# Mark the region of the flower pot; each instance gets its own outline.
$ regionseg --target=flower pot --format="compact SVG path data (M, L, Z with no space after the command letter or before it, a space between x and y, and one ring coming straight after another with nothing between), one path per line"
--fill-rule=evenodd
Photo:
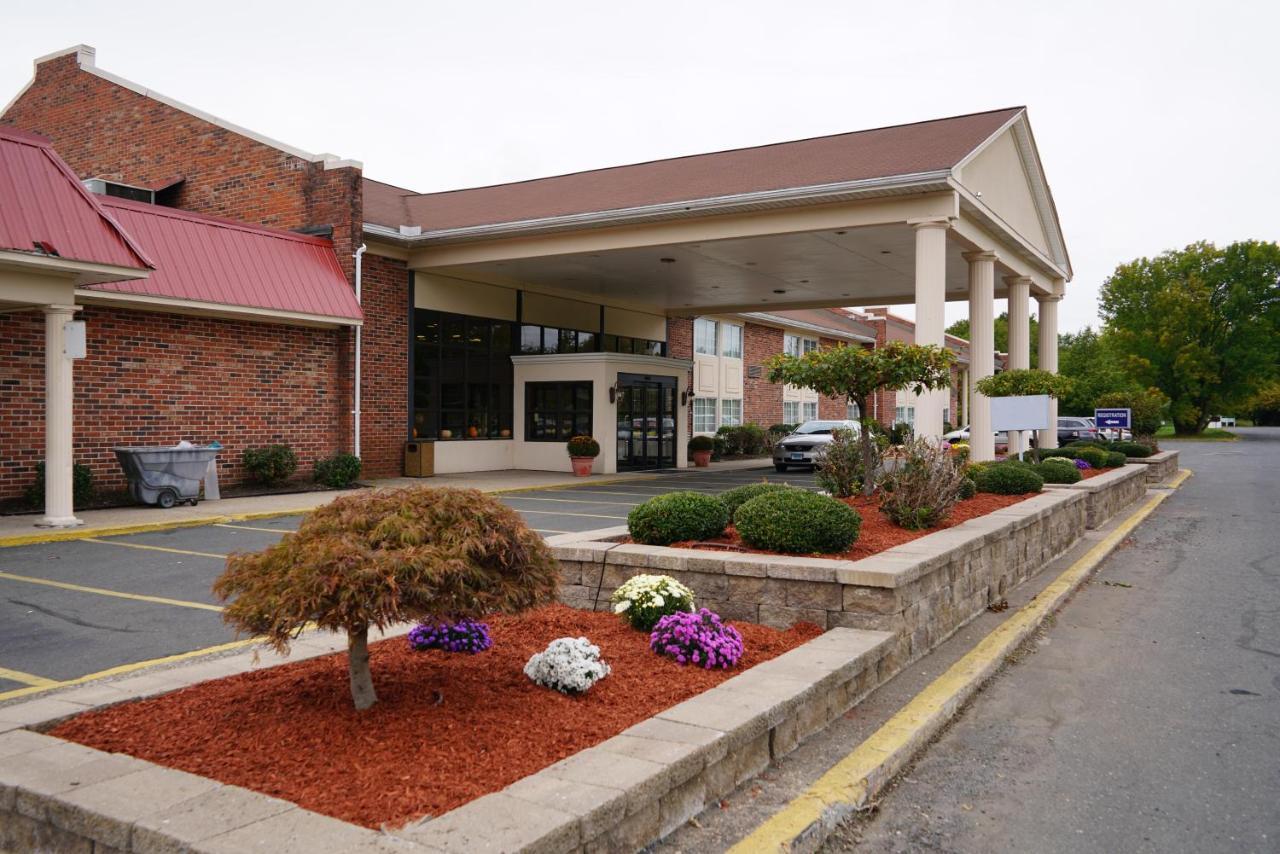
M695 451L691 452L691 456L694 462L696 467L708 467L712 456L712 451Z
M584 477L591 474L594 461L594 457L571 457L571 462L575 476Z

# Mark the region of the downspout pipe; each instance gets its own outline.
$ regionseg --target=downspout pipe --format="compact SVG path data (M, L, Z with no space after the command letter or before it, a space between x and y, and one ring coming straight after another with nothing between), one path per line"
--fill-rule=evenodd
M361 457L361 424L362 370L362 326L357 326L355 330L354 361L353 418L354 422L353 437L353 453L357 458ZM368 247L363 242L354 254L354 275L355 295L358 304L362 305L362 257Z

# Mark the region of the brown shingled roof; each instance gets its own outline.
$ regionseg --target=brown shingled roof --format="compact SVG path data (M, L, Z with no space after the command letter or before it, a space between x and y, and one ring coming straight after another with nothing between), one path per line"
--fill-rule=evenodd
M365 221L387 226L416 225L430 231L648 206L756 192L814 186L951 169L1024 108L1018 107L917 123L601 169L513 183L421 195L366 178L364 185Z

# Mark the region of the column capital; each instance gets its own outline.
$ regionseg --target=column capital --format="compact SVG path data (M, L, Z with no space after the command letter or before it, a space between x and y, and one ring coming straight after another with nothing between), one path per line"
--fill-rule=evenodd
M980 262L994 262L999 260L998 254L992 250L976 250L962 253L962 257L967 261L971 263Z
M84 307L79 305L55 304L49 304L40 307L45 314L72 314L81 310Z
M1013 275L1014 276L1005 276L1002 280L1009 286L1025 286L1029 287L1033 281L1030 277Z
M1036 294L1035 297L1036 301L1040 304L1055 303L1059 302L1063 299L1063 295L1059 294Z
M927 229L951 229L952 221L951 217L928 217L930 218L909 219L905 222L916 230Z

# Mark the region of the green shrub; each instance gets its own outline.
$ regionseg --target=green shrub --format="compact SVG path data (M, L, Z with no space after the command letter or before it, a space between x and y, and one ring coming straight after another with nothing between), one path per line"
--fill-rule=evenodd
M719 428L716 435L724 438L725 444L725 453L735 455L755 455L764 453L767 449L767 443L765 431L753 423L732 426L726 425Z
M1108 468L1116 468L1123 467L1127 462L1127 457L1124 453L1116 451L1108 451L1105 466Z
M249 448L244 451L242 459L244 467L252 480L265 484L274 484L287 480L297 469L297 455L288 445L276 444L258 448Z
M888 433L889 443L893 445L901 445L910 439L913 433L913 428L908 422L898 422L891 427Z
M983 467L975 477L975 482L980 492L1009 495L1018 495L1041 492L1045 480L1030 466L1011 462L1005 462Z
M747 501L766 493L796 488L783 484L763 482L749 484L731 489L723 493L719 497L726 507L729 515L729 522L733 522L738 508Z
M646 632L650 632L661 618L669 614L694 611L694 595L692 590L669 576L641 574L630 578L615 590L610 600L615 613L619 614L632 628Z
M1039 475L1045 484L1071 484L1079 482L1082 478L1080 471L1076 468L1073 462L1062 458L1054 458L1054 459L1042 462L1032 468Z
M738 508L735 521L738 533L746 544L755 548L787 553L832 553L844 551L858 538L862 518L852 508L838 500L799 489L789 489L765 493L751 499Z
M1110 452L1101 448L1091 447L1083 447L1075 449L1075 458L1084 460L1095 468L1105 468L1107 465L1107 459Z
M362 464L360 458L348 453L339 452L330 457L316 461L314 468L314 480L333 488L346 488L356 481L362 471Z
M711 436L703 435L696 435L689 440L687 449L691 452L714 451L716 442Z
M636 542L653 545L666 545L678 541L707 539L721 535L729 521L728 509L720 498L695 492L675 492L655 497L633 508L628 515L628 531Z
M1108 444L1108 450L1119 453L1131 458L1145 458L1151 456L1152 452L1150 448L1140 443L1119 441Z
M85 464L73 463L72 475L73 491L73 506L78 508L86 504L92 499L94 492L92 470ZM45 465L42 460L36 464L35 480L24 490L24 500L29 506L39 509L43 508L45 503Z
M978 490L975 482L972 477L965 476L960 491L960 500L966 500L972 498L976 495Z
M571 438L567 444L567 452L570 457L585 457L594 458L598 456L600 452L600 445L592 436L580 435Z
M1168 397L1157 388L1149 388L1143 391L1118 392L1101 395L1094 404L1099 408L1128 408L1131 412L1132 431L1135 437L1152 437L1162 425L1163 418L1170 401Z
M1076 457L1077 448L1069 447L1064 447L1060 448L1051 448L1040 450L1039 453L1042 459L1061 458L1074 460Z
M793 432L798 425L795 424L779 423L771 426L767 429L771 433L780 434L785 436Z
M1079 439L1081 440L1074 440L1064 447L1073 449L1086 448L1093 448L1106 449L1109 443L1104 440Z
M827 444L824 455L817 469L816 481L822 489L839 498L849 497L858 493L868 477L874 478L880 467L878 444L873 462L873 472L867 472L861 443L852 430L838 429L832 432L832 441Z
M898 469L885 479L885 490L881 499L880 510L894 523L911 531L935 527L945 520L959 500L968 480L959 464L952 457L949 451L927 440L919 439L907 443Z

